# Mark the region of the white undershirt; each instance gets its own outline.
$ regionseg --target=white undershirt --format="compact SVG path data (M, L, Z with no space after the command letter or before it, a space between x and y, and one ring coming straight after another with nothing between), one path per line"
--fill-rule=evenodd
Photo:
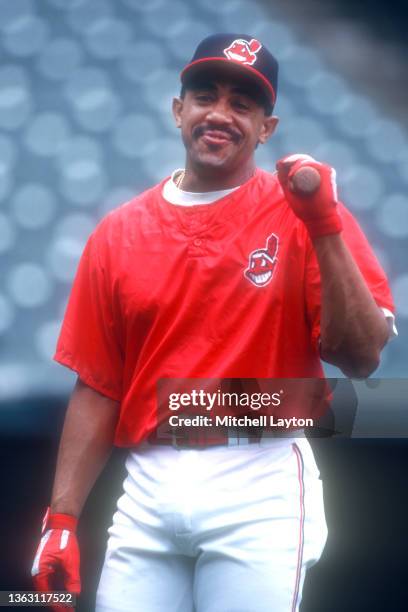
M210 204L226 196L240 187L238 186L230 189L206 192L202 193L184 191L175 185L175 178L184 170L180 169L176 169L172 174L170 179L164 184L162 194L165 200L173 204L184 206L192 206L202 204Z

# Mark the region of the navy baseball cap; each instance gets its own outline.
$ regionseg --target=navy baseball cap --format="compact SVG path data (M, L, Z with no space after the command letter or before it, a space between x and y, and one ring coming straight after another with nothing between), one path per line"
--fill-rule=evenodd
M276 100L278 72L278 62L263 44L256 39L245 34L219 33L208 37L200 42L191 60L183 69L180 76L183 85L187 84L190 78L205 68L222 68L239 71L247 74L258 84L266 95L269 102L273 108Z

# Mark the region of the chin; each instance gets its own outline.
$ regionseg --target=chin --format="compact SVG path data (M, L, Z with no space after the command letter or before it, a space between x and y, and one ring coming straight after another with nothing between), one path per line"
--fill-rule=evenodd
M224 170L225 172L229 172L237 167L237 163L233 160L229 158L223 157L219 155L211 153L206 153L197 155L191 158L195 166L196 166L204 170L205 169Z

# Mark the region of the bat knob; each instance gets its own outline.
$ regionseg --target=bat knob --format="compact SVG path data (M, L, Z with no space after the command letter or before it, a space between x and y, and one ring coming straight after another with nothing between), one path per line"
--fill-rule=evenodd
M299 195L309 196L316 192L320 185L321 181L320 173L314 167L306 166L298 170L289 181L289 188L295 193Z

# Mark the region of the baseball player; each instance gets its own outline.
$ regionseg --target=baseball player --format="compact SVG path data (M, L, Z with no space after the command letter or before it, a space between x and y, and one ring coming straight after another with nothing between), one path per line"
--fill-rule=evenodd
M323 378L321 359L338 366L348 376L366 377L377 368L394 309L386 278L357 222L338 199L334 169L306 155L292 154L277 162L277 174L256 168L253 152L271 137L279 120L272 113L276 98L278 66L274 57L261 42L248 35L225 33L204 38L181 74L181 96L174 99L173 111L186 151L185 167L107 215L90 236L80 261L54 359L77 372L78 379L69 403L61 441L52 498L32 572L37 589L51 590L56 570L64 572L66 590L80 592L78 543L74 532L85 499L114 445L129 448L126 482L112 524L96 602L97 612L294 612L299 609L305 571L320 558L327 536L319 474L307 439L290 429L285 436L232 438L231 434L213 444L192 448L170 435L169 444L152 444L157 427L156 386L158 379L197 378ZM305 173L318 179L313 188L297 186L297 177Z

